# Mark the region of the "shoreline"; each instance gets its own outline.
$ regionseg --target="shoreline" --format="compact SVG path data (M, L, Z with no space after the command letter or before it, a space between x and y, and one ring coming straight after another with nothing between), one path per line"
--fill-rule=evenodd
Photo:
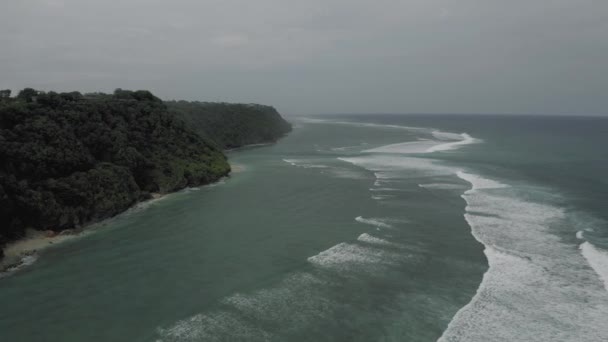
M170 193L152 193L151 198L146 200L137 202L124 211L114 216L98 221L91 222L77 228L68 229L58 232L48 230L44 231L32 229L27 229L24 237L6 244L2 248L4 256L0 261L0 279L8 276L24 268L33 264L44 250L81 237L94 231L96 226L105 226L111 220L139 206L162 199L168 195L181 191L188 188L184 188ZM224 178L229 177L234 173L240 173L246 169L243 165L229 162L231 171L228 175L211 183L202 186L210 186L222 181Z
M34 263L38 258L40 252L50 247L58 245L66 241L72 240L82 235L87 227L66 230L58 233L53 231L40 231L29 229L26 232L26 236L20 239L7 244L3 248L4 257L0 262L0 278L4 277L10 274Z
M231 171L230 176L234 173L238 173L242 172L246 169L242 164L230 163Z
M98 221L94 221L77 228L68 229L58 232L50 230L45 231L28 228L24 237L6 244L2 248L4 256L0 261L0 279L34 263L39 257L41 252L47 249L61 244L68 241L74 240L90 233L94 230L96 226L104 226L111 220L143 204L158 200L170 194L152 193L150 199L137 202L124 211L114 216Z
M266 143L256 143L244 145L242 146L225 149L223 151L227 153L246 149L251 148L262 147L272 145L276 143L277 142L268 142Z

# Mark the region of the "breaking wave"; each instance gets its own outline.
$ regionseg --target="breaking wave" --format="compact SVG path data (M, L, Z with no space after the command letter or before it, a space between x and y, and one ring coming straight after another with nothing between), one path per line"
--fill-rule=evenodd
M584 242L580 247L582 255L586 258L588 262L602 280L604 284L606 291L608 291L608 252L600 249L588 242Z
M504 190L508 185L474 174L459 172L458 176L473 186L462 196L467 204L465 218L471 227L474 237L484 245L489 267L476 294L468 305L461 309L455 316L439 341L477 341L500 340L538 341L604 341L608 333L608 325L603 321L608 314L608 297L596 275L577 251L551 232L551 227L562 222L565 216L564 210L555 206L522 200Z
M319 164L316 164L312 162L307 160L297 159L283 159L283 161L293 166L305 168L328 168L328 166Z
M361 216L359 216L355 218L356 221L361 223L371 225L375 227L385 228L389 229L394 227L385 220L377 218L364 218Z

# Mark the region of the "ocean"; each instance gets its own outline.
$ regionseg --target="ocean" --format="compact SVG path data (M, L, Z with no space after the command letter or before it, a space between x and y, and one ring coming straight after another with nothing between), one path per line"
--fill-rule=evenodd
M276 144L230 151L229 158L236 170L231 177L211 186L192 188L141 204L115 218L92 227L87 234L40 252L33 264L0 279L0 341L443 341L608 341L608 118L585 117L455 115L335 115L291 118L295 130Z

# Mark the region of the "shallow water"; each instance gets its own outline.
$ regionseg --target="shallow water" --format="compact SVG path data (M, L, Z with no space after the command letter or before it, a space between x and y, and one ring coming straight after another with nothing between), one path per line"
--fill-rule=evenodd
M230 152L230 159L242 169L219 185L186 190L131 210L84 237L44 251L34 264L0 281L0 340L30 341L430 341L557 340L604 341L608 336L607 244L608 164L608 120L583 118L445 116L345 116L296 119L294 132L278 144Z

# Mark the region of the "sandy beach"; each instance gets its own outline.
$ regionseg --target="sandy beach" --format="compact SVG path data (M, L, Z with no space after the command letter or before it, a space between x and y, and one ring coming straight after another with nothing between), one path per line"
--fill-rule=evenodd
M50 247L55 246L64 242L78 238L91 231L94 226L103 226L105 222L114 218L114 217L97 222L92 222L82 227L56 232L48 230L42 231L31 229L26 230L26 235L21 239L12 242L4 246L3 250L4 254L4 258L0 260L0 278L4 276L34 263L38 258L40 252ZM152 193L150 200L139 202L134 205L126 211L136 208L147 202L157 201L167 194L156 193Z
M32 264L38 259L40 252L46 249L60 244L69 240L73 240L93 231L95 227L102 227L108 221L131 210L139 208L160 200L171 193L166 194L160 193L151 193L151 199L134 204L132 207L117 215L98 222L92 222L82 227L56 232L50 230L42 231L27 228L25 237L7 244L3 248L4 258L0 259L0 279L12 273ZM239 172L244 169L241 165L231 164L232 172Z
M4 257L0 262L0 278L2 274L11 272L32 264L38 258L39 252L47 248L78 237L85 231L82 229L71 229L63 231L59 233L51 231L40 231L28 229L25 237L21 239L8 244L4 248Z

